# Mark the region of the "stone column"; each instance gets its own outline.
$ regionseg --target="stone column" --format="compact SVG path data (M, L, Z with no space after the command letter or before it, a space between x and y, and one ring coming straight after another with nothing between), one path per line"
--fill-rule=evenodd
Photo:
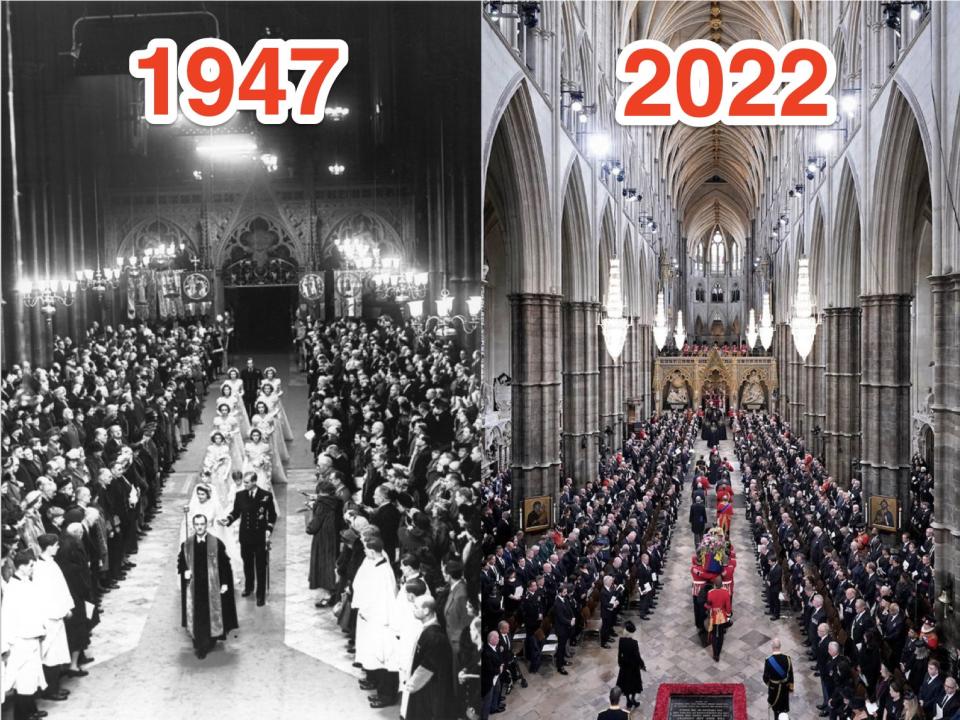
M641 393L640 376L641 354L641 340L636 318L631 318L631 324L628 330L627 337L622 357L623 371L623 397L625 402L639 402Z
M601 336L598 341L599 387L600 404L599 411L599 427L601 435L601 445L606 445L615 450L620 447L622 439L624 415L623 410L623 369L622 356L614 361L608 352L600 330ZM613 434L605 433L608 427Z
M524 497L556 494L559 488L560 470L560 411L561 389L560 354L560 295L528 293L511 295L512 373L511 391L512 413L512 446L511 469L514 485L514 505L519 508Z
M955 588L960 580L960 502L955 479L960 475L960 324L960 273L948 276L936 276L930 278L933 301L934 328L934 400L932 409L934 417L934 463L935 501L934 508L936 540L936 587L938 592L952 580ZM944 620L949 636L955 639L960 633L960 613L944 615L941 608L940 619Z
M643 401L643 414L645 419L654 413L655 405L652 383L653 383L654 345L651 325L639 325L637 330L639 353L639 395Z
M563 463L565 475L574 479L576 486L580 487L593 478L598 459L599 383L599 372L597 364L598 324L600 308L599 303L579 302L565 302L562 307L563 343L562 397L563 401Z
M803 438L808 448L810 443L809 428L804 425L805 390L803 381L804 369L804 362L797 353L789 325L785 325L784 342L784 350L788 365L789 389L789 413L791 426L794 432Z
M819 456L823 456L824 446L825 408L823 391L825 366L824 353L824 330L821 326L817 331L811 351L802 367L803 395L805 402L803 413L805 433L805 439L808 443L808 447L813 447ZM815 428L820 428L819 433L814 433Z
M824 378L825 390L825 415L823 427L827 470L842 486L848 486L852 475L852 462L860 458L860 308L826 308L820 334L823 339L826 353Z
M790 416L790 407L789 402L792 398L792 388L790 382L788 350L793 350L786 345L792 340L789 333L789 326L780 322L776 327L773 348L774 356L777 361L779 380L779 398L776 410L783 420L793 425Z
M911 454L910 365L911 297L906 295L874 295L862 297L861 344L861 364L862 370L860 396L862 433L862 448L861 467L863 478L864 501L868 504L870 495L896 496L900 499L903 519L909 517L909 478Z

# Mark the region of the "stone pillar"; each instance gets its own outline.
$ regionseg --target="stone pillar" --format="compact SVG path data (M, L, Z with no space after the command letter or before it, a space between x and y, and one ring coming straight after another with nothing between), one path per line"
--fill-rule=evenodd
M853 461L860 460L860 307L846 308L830 308L825 310L823 323L820 330L825 350L825 415L823 427L827 470L837 482L846 487L852 477Z
M861 362L862 370L860 396L862 433L862 454L861 461L864 500L867 504L871 495L894 496L900 498L902 518L909 518L909 478L911 455L911 412L910 408L911 370L910 334L911 330L911 297L906 295L875 295L862 297L861 344Z
M563 463L565 475L574 479L576 486L581 487L595 475L598 459L599 380L597 344L599 340L598 324L600 308L599 303L579 302L565 302L562 307L563 343L562 397L563 401Z
M960 327L957 319L960 315L960 273L948 276L936 276L930 278L933 301L934 328L934 400L932 408L934 417L934 476L935 500L934 509L936 540L936 588L938 592L951 581L960 593L960 500L955 479L960 475ZM953 643L960 635L960 612L945 615L940 607L940 616Z
M511 295L512 376L511 389L512 413L512 445L511 468L514 485L514 504L518 509L525 497L558 494L560 478L560 411L561 389L560 358L560 295L528 293Z
M793 350L787 346L791 339L788 325L781 323L776 326L773 344L773 352L777 362L779 378L779 399L777 403L776 411L783 420L793 425L790 416L790 409L789 402L792 398L792 389L790 383L788 350Z
M641 340L638 326L635 318L631 318L631 324L628 329L627 338L622 356L623 370L623 397L625 402L639 402L641 393L640 376L641 354Z
M822 457L824 453L824 440L823 431L825 427L824 380L825 365L824 352L824 328L819 326L811 351L802 367L803 393L804 400L803 413L805 433L804 439L808 442L808 447L812 447L818 456ZM818 433L814 432L815 428L819 428Z
M618 449L622 443L624 418L623 397L623 369L622 354L616 361L611 357L607 350L601 329L598 344L599 390L600 405L599 410L599 428L601 435L601 447L606 446L614 450ZM611 432L607 433L608 427Z
M789 391L789 413L791 427L796 434L803 438L808 447L810 442L809 428L804 425L805 390L803 381L804 369L804 363L795 348L789 325L785 325L784 340L784 350L788 365Z
M651 416L654 412L655 408L653 389L653 370L655 355L651 325L639 325L637 330L639 353L639 395L643 401L643 414L644 418Z

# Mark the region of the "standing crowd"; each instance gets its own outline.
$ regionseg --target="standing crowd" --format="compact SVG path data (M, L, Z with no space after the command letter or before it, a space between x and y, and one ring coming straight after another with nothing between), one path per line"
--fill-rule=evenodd
M298 344L308 378L310 404L307 434L316 460L316 485L307 502L310 512L306 530L312 537L309 584L317 593L317 611L331 614L343 632L345 645L364 675L359 682L373 708L396 707L404 720L443 720L478 716L480 623L479 614L480 523L477 509L481 470L479 427L479 353L470 354L445 334L421 333L413 323L400 324L385 316L375 320L299 320Z
M25 362L4 373L0 409L2 420L2 603L0 607L4 704L11 702L16 720L34 720L48 713L38 707L37 700L65 701L70 693L60 685L61 678L88 675L83 666L94 659L84 653L102 613L101 598L119 586L135 563L139 540L150 530L150 520L160 508L164 481L200 419L201 400L222 364L220 332L199 322L190 326L137 324L115 328L94 323L81 343L55 337L50 367L36 368Z
M639 704L635 697L643 690L641 672L645 667L637 642L632 636L636 625L622 616L629 607L635 607L641 620L646 620L657 603L657 595L699 421L692 413L668 412L642 423L617 453L606 453L599 464L597 478L575 484L572 478L565 480L549 530L538 536L527 535L512 519L513 495L508 471L484 481L481 498L484 564L480 575L483 635L481 687L482 718L506 710L506 697L518 683L525 688L528 682L517 659L521 652L531 676L539 672L545 656L552 655L557 672L565 675L575 648L596 635L602 648L609 648L619 625L624 632L617 642L619 673L611 699L616 705L625 695L628 708Z
M932 479L918 460L914 464L912 489L916 496L911 522L896 543L885 542L865 511L859 479L853 478L848 489L839 486L777 415L739 414L736 447L741 464L749 519L753 531L759 568L767 587L767 604L775 620L780 617L781 597L792 605L804 636L812 669L821 682L820 716L836 719L903 720L907 718L960 718L954 658L940 645L933 616L935 547L932 528Z

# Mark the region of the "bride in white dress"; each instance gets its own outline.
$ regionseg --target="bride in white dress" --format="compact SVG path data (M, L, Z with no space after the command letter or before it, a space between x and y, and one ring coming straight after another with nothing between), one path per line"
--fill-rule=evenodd
M265 402L258 400L255 406L256 413L251 419L252 426L260 430L263 438L272 450L272 456L274 467L278 466L282 470L283 465L289 462L290 456L285 444L279 437L277 430L276 413L270 412ZM285 482L285 472L283 480Z
M217 405L226 404L231 407L231 413L236 419L243 438L249 434L250 428L249 420L242 402L242 396L237 394L232 384L225 381L221 386L221 394L217 401Z

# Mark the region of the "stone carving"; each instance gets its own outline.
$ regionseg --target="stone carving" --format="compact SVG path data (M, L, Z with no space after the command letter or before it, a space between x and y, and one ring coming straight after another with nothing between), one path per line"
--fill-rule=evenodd
M684 377L679 373L674 373L670 380L669 387L666 398L666 404L670 406L679 405L689 405L689 395Z
M765 403L765 394L763 388L756 371L752 371L747 377L744 383L741 402L742 406L757 406Z

